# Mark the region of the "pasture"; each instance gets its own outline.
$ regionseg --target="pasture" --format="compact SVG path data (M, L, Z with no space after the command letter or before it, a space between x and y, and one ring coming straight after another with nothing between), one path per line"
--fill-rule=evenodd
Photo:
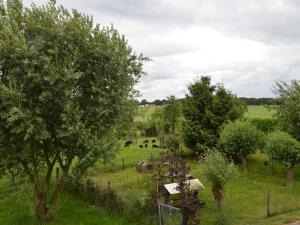
M255 105L252 105L248 106L248 109L245 115L246 118L263 117L273 117L276 112L275 108L273 108L277 106L273 106Z
M247 108L247 112L246 110L245 115L246 118L263 117L273 117L276 111L275 106L254 105L249 105ZM137 113L135 119L138 121L143 121L149 119L156 108L161 107L159 106L155 107L142 107L137 109Z

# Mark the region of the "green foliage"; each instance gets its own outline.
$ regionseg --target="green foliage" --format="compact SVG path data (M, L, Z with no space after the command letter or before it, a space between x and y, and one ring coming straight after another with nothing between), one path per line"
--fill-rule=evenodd
M165 139L166 145L166 146L168 149L177 150L179 149L181 141L180 142L180 137L178 135L174 134L170 134L168 135L167 135Z
M268 133L274 131L279 128L278 119L273 118L269 118L255 117L256 118L252 118L248 119L249 122L254 125L260 130L266 133Z
M219 143L220 147L225 154L229 157L235 160L245 160L248 155L255 152L258 148L263 146L264 138L264 133L260 131L253 125L249 122L245 121L234 121L236 122L231 122L224 127L221 132L220 137Z
M221 86L215 86L211 85L210 77L202 77L200 79L188 87L189 93L186 97L183 107L184 122L183 123L183 135L184 141L187 147L200 154L204 153L207 149L215 146L218 139L221 126L228 121L233 121L242 116L245 110L245 106L232 94L223 87Z
M171 96L167 98L166 104L163 108L163 124L165 133L170 134L174 134L179 122L181 115L181 103L174 97L176 96Z
M300 143L290 135L284 132L278 131L271 133L268 136L266 143L265 148L264 147L266 153L270 158L272 160L277 161L284 164L285 165L289 168L292 168L299 162L300 158Z
M281 127L282 125L283 130L290 134L299 141L300 141L300 131L299 133L300 127L300 82L295 80L289 84L285 82L277 82L276 85L276 91L280 98L281 98L281 102L277 109L277 116L279 120Z
M270 106L277 105L280 103L280 99L276 98L252 98L240 97L239 99L243 101L248 105L252 105L257 106L262 105L266 105Z
M237 169L233 163L228 161L221 152L213 150L209 150L205 155L204 163L203 168L203 172L207 179L212 183L212 187L215 189L223 189L226 183L231 179L235 177L237 173Z
M122 197L118 196L115 190L106 188L102 188L96 184L96 183L91 180L87 180L85 184L83 181L78 179L77 177L73 177L69 176L66 182L66 190L70 192L71 193L76 194L76 196L80 197L85 201L102 208L110 212L121 213L123 212L125 207L125 202L120 198Z
M135 54L123 36L118 33L113 27L103 27L93 24L93 19L74 10L69 12L61 6L57 7L54 0L43 6L34 6L24 9L20 1L8 1L5 6L1 0L0 22L0 154L6 165L13 165L22 168L32 182L38 202L37 207L38 213L45 214L49 211L48 204L54 204L57 200L63 185L63 181L76 157L77 171L81 175L100 158L107 158L117 150L115 135L117 130L121 128L123 123L131 121L131 113L134 109L132 101L136 94L134 87L143 72L142 65L145 58ZM50 197L50 185L53 168L56 164L61 167L62 177L57 184L57 188Z

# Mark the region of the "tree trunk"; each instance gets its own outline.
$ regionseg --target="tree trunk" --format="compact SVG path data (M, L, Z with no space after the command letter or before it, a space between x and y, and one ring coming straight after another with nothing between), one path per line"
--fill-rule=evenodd
M48 215L48 210L49 212L47 205L47 193L43 192L45 193L36 193L37 202L36 205L36 215L39 220L44 220Z
M243 156L241 157L243 169L246 171L248 170L248 164L247 157L245 156Z
M215 202L217 207L220 208L222 204L224 197L224 189L222 188L213 188L212 192L213 190L213 193Z
M183 213L182 216L182 220L181 225L188 225L189 221L189 216L187 214Z
M292 186L293 184L293 167L289 168L287 170L287 186Z

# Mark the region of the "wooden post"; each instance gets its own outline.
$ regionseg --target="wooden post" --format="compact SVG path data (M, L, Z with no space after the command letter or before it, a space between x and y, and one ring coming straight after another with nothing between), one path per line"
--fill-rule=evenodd
M267 217L270 217L271 216L270 203L270 187L267 192Z
M125 167L124 156L122 159L122 168L124 171Z

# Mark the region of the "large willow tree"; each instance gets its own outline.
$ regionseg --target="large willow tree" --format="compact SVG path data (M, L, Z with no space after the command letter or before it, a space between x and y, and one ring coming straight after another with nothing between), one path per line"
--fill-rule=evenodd
M129 118L132 105L131 101L135 94L134 86L142 74L143 57L134 53L124 38L113 27L102 27L94 24L92 18L74 10L70 12L61 6L56 6L54 0L43 6L33 5L29 8L24 8L20 0L8 0L4 2L0 0L0 151L2 167L21 169L31 181L36 198L36 211L39 218L47 216L57 201L62 190L65 178L68 174L71 166L75 168L78 174L83 174L97 159L108 157L115 148L115 142L114 135L122 122ZM61 168L62 174L56 184L51 185L51 178L53 170L57 164Z

